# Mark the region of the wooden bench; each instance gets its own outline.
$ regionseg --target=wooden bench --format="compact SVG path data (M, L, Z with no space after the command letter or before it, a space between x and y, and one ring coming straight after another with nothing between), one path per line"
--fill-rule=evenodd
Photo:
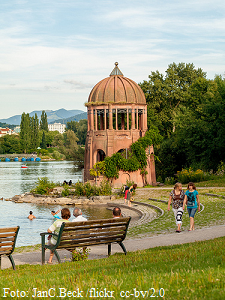
M9 260L10 259L13 269L15 270L15 264L13 258L11 254L12 254L14 250L17 237L18 233L20 227L18 225L17 227L5 228L0 228L0 269L1 267L1 256L4 255L8 256Z
M52 250L56 256L59 263L61 262L58 254L56 249L66 249L70 251L74 250L77 247L85 247L102 244L108 244L108 255L112 254L111 253L111 244L115 242L119 244L126 255L126 249L122 242L125 239L129 223L131 218L130 217L124 218L120 218L106 219L85 221L79 222L63 222L59 232L56 244L50 246L45 243L45 236L50 234L46 232L40 234L42 241L42 264L46 263L45 262L45 250L48 249Z

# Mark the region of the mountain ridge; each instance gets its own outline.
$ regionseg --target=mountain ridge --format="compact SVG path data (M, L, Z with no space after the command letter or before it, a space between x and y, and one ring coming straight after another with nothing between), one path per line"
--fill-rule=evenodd
M48 123L51 123L56 121L57 120L61 120L76 116L77 115L85 113L84 111L80 110L67 110L63 108L56 110L47 110L45 111L47 115ZM21 115L15 115L6 119L0 119L0 121L1 123L5 123L13 125L20 125L21 119ZM41 116L42 110L35 110L37 111L33 111L30 113L29 114L31 117L35 115L35 113L38 115L39 121Z

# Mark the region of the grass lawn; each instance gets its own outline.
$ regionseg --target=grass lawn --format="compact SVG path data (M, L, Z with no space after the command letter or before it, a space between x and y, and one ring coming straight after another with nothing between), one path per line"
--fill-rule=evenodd
M13 298L18 299L23 297L29 299L68 299L73 298L92 299L112 298L117 299L142 299L146 298L171 299L225 299L225 255L224 251L225 237L213 240L166 247L159 247L142 251L132 252L126 256L122 254L116 254L108 258L104 259L80 262L69 262L58 265L28 265L18 266L16 271L9 269L1 271L0 294L0 299L9 299ZM13 297L13 295L18 295L21 297Z
M169 200L169 193L172 188L168 188L168 190L153 189L149 189L145 194L141 194L138 190L137 192L136 201L144 202L155 205L159 207L164 210L164 215L148 223L143 224L129 229L128 234L129 237L146 234L150 236L157 234L171 233L176 230L176 226L173 212L172 207L168 213L167 208L167 203L157 202L147 199L150 198L165 200ZM216 225L225 224L225 198L218 198L204 195L207 193L223 194L225 192L225 188L215 189L209 189L198 189L200 201L204 206L204 210L199 213L196 213L195 218L195 229ZM182 230L189 230L189 217L186 208L183 217L183 221Z

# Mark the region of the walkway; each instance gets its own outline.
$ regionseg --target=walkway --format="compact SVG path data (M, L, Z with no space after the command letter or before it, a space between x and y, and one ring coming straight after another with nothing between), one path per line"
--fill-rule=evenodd
M166 246L207 240L225 236L225 225L221 225L208 228L198 229L194 231L190 232L186 231L179 233L167 234L163 234L156 236L148 237L144 237L140 239L126 239L124 242L127 251L131 251L142 250L162 246ZM38 252L24 253L18 253L12 254L16 265L27 264L41 264L41 253L39 250ZM91 252L89 256L89 259L107 258L107 245L100 245L91 247ZM59 251L62 261L69 261L71 258L71 253L65 250ZM11 267L11 265L8 258L2 256L2 269ZM122 252L121 248L116 244L112 244L112 254L115 254L117 252ZM48 257L50 251L47 251L46 258ZM54 258L53 262L57 263L56 259Z

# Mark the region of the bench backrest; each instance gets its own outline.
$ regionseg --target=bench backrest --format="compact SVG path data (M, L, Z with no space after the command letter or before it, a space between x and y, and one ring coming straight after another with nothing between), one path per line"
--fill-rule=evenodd
M4 228L0 228L0 255L6 254L6 255L10 254L14 251L15 245L16 240L18 232L20 227L18 226L16 227Z
M64 248L70 250L74 249L76 247L82 247L100 244L109 244L113 242L121 242L125 239L129 223L131 218L127 217L128 218L121 218L105 219L88 221L76 222L71 222L63 223L60 230L59 235L60 238L57 243L57 248Z

